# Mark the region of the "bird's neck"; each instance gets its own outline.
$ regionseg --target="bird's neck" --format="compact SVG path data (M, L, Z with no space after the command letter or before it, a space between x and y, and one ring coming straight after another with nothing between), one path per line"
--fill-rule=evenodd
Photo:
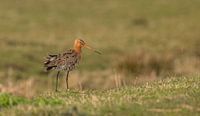
M78 46L74 46L74 48L75 52L80 53L81 53L81 47Z

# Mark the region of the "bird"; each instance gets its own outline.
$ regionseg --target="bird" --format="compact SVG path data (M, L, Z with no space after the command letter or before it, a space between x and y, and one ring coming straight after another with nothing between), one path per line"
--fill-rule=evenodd
M56 82L56 86L55 90L57 93L58 89L58 81L59 75L61 71L67 71L66 78L66 88L69 89L68 84L68 79L70 71L74 70L78 65L81 59L82 48L86 48L93 51L94 52L98 54L100 54L102 53L96 50L92 47L87 44L86 43L84 40L77 38L79 39L75 39L73 48L70 49L65 51L66 52L55 54L50 54L45 58L44 65L44 69L45 67L46 71L55 70L57 71Z

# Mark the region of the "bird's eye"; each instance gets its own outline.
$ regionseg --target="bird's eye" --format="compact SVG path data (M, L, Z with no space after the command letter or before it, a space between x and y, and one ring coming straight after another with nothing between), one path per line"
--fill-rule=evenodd
M82 44L80 45L85 45L85 43L83 42L79 42Z

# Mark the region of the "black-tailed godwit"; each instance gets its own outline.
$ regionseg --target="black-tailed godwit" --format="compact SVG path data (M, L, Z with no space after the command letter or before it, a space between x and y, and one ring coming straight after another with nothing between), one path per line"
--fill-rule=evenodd
M74 43L74 45L73 49L70 49L63 53L52 55L52 54L47 56L44 63L44 67L45 67L47 71L53 70L57 70L58 72L57 71L56 84L56 92L57 90L58 84L58 80L60 72L61 71L67 71L66 80L66 85L67 89L69 88L68 85L68 80L69 72L75 69L76 66L78 65L81 58L81 49L84 48L84 47L89 49L99 54L101 54L100 52L94 49L88 45L82 40L80 39L76 39Z

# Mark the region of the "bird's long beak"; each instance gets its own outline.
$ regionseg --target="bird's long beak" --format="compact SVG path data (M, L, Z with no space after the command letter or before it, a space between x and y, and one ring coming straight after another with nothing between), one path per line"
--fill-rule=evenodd
M86 44L85 43L84 47L89 49L95 52L96 53L100 54L102 53L96 50L90 46Z

